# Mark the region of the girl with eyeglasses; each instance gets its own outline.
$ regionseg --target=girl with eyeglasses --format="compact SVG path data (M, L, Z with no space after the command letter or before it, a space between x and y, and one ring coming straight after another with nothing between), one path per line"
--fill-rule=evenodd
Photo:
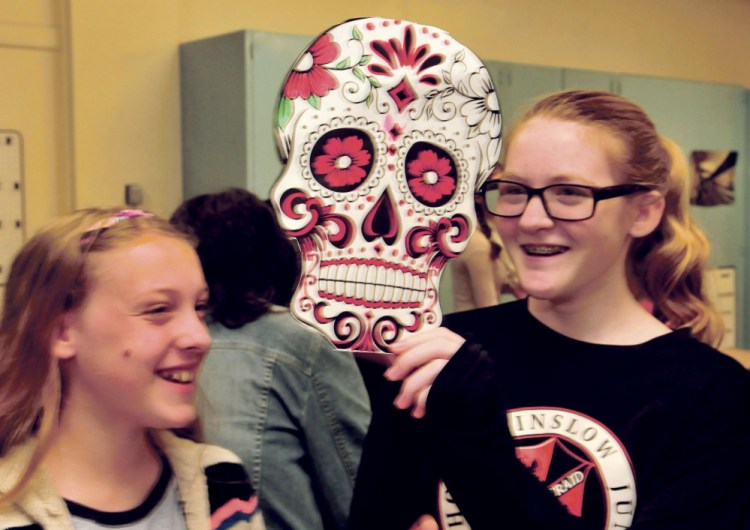
M498 304L502 298L508 299L519 298L524 295L519 289L514 267L502 245L499 236L488 218L485 203L485 198L478 194L473 201L477 217L477 226L464 251L449 262L449 269L452 281L453 306L455 311L464 311ZM502 164L497 164L491 174L488 182L495 182L502 176Z
M684 184L672 182L669 157L651 120L639 106L615 94L593 91L569 91L551 95L534 104L509 135L503 178L481 189L528 299L446 316L443 327L416 334L392 346L394 360L385 376L394 382L393 406L374 416L362 460L352 511L352 528L567 529L747 529L750 492L750 377L740 364L716 350L723 332L720 317L703 294L703 277L709 244L690 218ZM640 301L649 300L655 308L652 315Z
M8 277L0 327L0 529L94 530L99 528L192 530L264 528L253 487L238 457L227 450L188 439L196 435L196 376L212 342L204 320L209 293L192 240L164 220L140 210L91 209L68 214L44 228L23 246L14 261Z

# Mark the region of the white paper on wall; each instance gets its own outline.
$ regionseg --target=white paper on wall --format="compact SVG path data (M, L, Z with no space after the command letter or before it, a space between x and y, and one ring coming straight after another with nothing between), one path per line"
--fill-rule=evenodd
M727 266L708 269L706 276L706 294L723 317L725 328L724 338L720 346L723 349L732 348L736 348L737 305L736 288L736 269L732 266Z
M0 286L6 283L10 266L15 255L23 244L24 236L22 152L22 135L16 131L0 130Z

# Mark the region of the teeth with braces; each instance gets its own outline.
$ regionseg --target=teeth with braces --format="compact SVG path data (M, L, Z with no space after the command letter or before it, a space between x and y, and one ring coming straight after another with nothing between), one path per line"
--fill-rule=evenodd
M552 255L557 254L563 252L563 248L558 246L543 246L525 245L524 247L526 251L533 254L546 255Z
M418 307L424 300L427 283L426 274L382 264L343 262L339 261L321 264L318 280L319 295L325 298L343 300L353 304L371 307L387 306L406 307Z

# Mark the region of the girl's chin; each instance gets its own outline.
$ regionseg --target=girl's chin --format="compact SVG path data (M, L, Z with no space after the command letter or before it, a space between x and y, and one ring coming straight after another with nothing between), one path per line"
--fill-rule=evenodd
M539 299L547 299L554 296L558 291L557 285L549 282L545 279L537 278L529 278L524 281L522 279L520 283L522 291L532 298Z
M569 299L569 296L567 296L558 288L550 286L530 286L529 288L524 290L530 300L535 300L541 302L546 302L555 304L557 303L561 303Z
M165 417L152 428L161 429L189 429L197 425L198 421L197 411L193 408L184 407L185 409Z

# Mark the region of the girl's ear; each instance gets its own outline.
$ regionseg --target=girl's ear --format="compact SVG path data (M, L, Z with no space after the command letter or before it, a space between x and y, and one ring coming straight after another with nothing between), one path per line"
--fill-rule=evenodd
M647 192L634 197L633 204L636 209L636 215L634 219L629 234L635 238L645 237L654 231L658 226L664 213L665 205L665 200L662 194L655 190Z
M71 326L73 321L73 316L69 314L65 314L59 318L53 329L51 340L51 345L50 350L53 357L62 360L73 358L76 352Z

